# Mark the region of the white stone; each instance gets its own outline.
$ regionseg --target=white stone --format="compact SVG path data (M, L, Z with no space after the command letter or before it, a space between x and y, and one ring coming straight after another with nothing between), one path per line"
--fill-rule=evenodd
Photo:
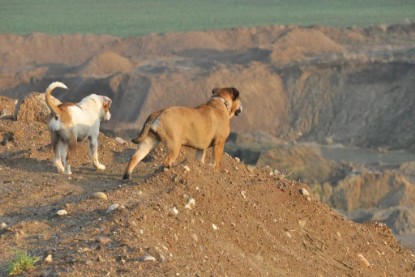
M119 143L125 145L123 144L127 144L127 142L121 138L120 137L116 137L115 140Z
M114 211L120 207L120 205L118 204L114 204L110 206L109 207L106 212L106 213L110 213Z
M47 257L43 260L47 263L52 263L53 259L52 261L52 255L51 254L47 255Z
M174 206L171 210L173 214L178 215L179 213L178 209L175 207Z
M186 203L185 208L187 209L191 209L195 206L196 202L195 204L195 199L191 197L188 199L187 205Z
M309 196L310 195L307 189L303 188L301 188L300 191L301 194L305 196Z
M5 222L1 222L0 226L0 230L2 230L7 228L7 224Z
M94 198L104 200L108 200L108 199L107 195L103 192L96 192L91 196Z
M60 216L63 216L68 214L66 210L63 209L58 211L57 212L56 214Z
M142 262L152 261L156 261L156 260L153 256L147 255L145 256L143 256L139 258L139 261Z

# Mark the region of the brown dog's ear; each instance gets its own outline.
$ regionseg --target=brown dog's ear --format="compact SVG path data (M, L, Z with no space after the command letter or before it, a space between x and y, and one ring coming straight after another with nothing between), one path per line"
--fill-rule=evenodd
M239 92L236 88L232 87L231 89L230 87L230 90L232 94L232 100L235 101L239 96Z

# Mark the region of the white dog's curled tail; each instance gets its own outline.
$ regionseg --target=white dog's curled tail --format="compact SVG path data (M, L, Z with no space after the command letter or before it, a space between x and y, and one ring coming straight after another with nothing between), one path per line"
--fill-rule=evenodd
M59 87L61 88L68 89L66 85L61 82L54 82L50 84L46 90L45 95L45 100L47 105L52 112L56 115L60 115L60 111L57 105L53 102L51 98L51 94L54 89Z

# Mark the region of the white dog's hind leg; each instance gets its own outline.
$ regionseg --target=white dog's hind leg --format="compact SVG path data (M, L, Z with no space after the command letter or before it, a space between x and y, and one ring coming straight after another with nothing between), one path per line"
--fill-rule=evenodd
M138 148L135 153L131 158L123 176L123 180L129 179L131 178L131 174L134 169L143 158L160 142L157 138L150 134L139 144Z
M97 138L91 138L91 137L89 138L90 144L90 152L91 158L93 162L94 167L98 170L105 170L105 165L101 164L98 159L98 142Z
M71 169L71 165L73 157L74 156L76 155L76 139L72 138L71 138L67 146L65 147L66 159L64 159L65 163L64 162L65 168L65 174L69 174L68 175L72 174Z

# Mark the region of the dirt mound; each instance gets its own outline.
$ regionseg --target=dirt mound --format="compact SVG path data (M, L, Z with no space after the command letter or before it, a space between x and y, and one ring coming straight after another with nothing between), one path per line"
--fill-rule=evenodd
M117 73L126 73L131 71L134 67L130 60L114 52L108 51L95 56L80 67L79 73L83 75L90 76L96 76L112 74Z
M52 63L58 63L79 64L92 56L100 53L107 43L115 43L119 38L103 35L79 35L79 34L59 36L52 36L40 33L34 33L26 36L19 36L11 34L6 34L2 35L2 44L0 47L0 62L13 67L19 67L24 64L37 63L35 64Z
M269 165L275 168L278 167L281 172L291 179L305 181L311 184L318 183L322 183L330 178L333 171L333 166L331 162L323 158L321 154L307 146L299 145L281 145L262 152L256 163L257 166Z
M336 185L330 198L330 201L332 206L345 211L350 211L359 209L380 208L387 208L395 206L404 206L411 207L415 201L415 190L412 184L403 176L394 172L389 172L387 171L383 173L376 173L370 172L351 175L342 180Z
M0 118L9 117L13 117L16 108L17 100L9 98L10 97L4 97L0 96Z
M132 181L121 181L122 172L135 148L132 144L100 135L99 155L108 170L96 173L89 161L87 143L79 143L72 176L58 175L51 161L53 154L49 144L48 132L45 124L37 122L26 123L21 121L0 120L0 133L9 132L14 133L14 140L5 146L0 146L0 189L2 196L0 203L0 221L5 223L0 231L0 275L4 275L16 249L27 251L41 259L32 275L61 275L93 276L114 275L137 276L181 275L284 276L309 276L311 268L319 276L352 275L377 276L384 274L399 276L412 276L415 259L409 251L403 249L384 225L374 224L356 224L337 214L326 205L307 196L306 185L287 180L269 167L254 168L240 162L224 154L222 169L217 173L210 164L202 165L194 161L194 150L183 148L176 166L166 171L160 168L165 153L162 144L134 172ZM104 192L108 199L93 197L94 192ZM50 263L42 260L49 254L53 257ZM64 209L68 215L58 216L57 212Z
M327 36L318 30L314 29L295 28L288 31L276 40L271 57L273 62L279 64L283 64L295 61L303 60L316 55L323 55L341 53L347 49L340 44L337 43Z
M46 123L49 113L50 115L50 110L45 101L45 93L32 92L29 95L18 101L15 111L14 119L15 118L20 121L31 122L36 121ZM61 101L52 96L52 101L57 105L61 104Z

